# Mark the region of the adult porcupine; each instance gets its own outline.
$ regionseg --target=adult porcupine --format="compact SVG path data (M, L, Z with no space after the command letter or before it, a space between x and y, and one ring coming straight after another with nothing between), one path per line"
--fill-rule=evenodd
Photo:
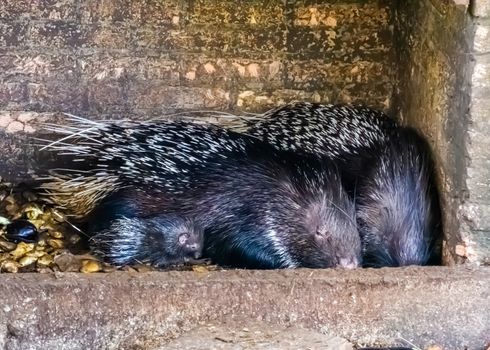
M440 233L440 215L437 190L434 181L433 166L430 149L425 139L412 129L400 126L382 113L363 107L359 107L305 103L294 103L267 112L257 120L247 121L240 131L266 141L279 149L296 151L300 153L315 154L339 161L344 182L347 188L356 198L360 233L363 239L364 259L365 266L400 266L413 264L424 265L438 259L438 244Z
M57 130L68 135L50 146L66 156L68 166L45 180L42 187L48 190L52 201L63 206L78 217L83 217L92 211L92 220L104 219L110 222L121 219L121 212L128 212L132 220L145 220L156 215L173 215L191 219L205 231L204 256L225 265L253 268L312 267L357 266L360 261L360 239L355 223L355 207L341 186L340 177L334 165L321 162L311 157L299 157L291 152L279 151L261 141L216 127L184 123L160 122L129 123L125 125L84 121L79 120L78 125ZM116 232L105 232L100 237L118 237ZM117 240L110 238L105 244L118 244ZM118 257L110 256L108 260L114 262ZM128 258L127 251L123 251L124 259ZM102 241L95 239L95 245Z

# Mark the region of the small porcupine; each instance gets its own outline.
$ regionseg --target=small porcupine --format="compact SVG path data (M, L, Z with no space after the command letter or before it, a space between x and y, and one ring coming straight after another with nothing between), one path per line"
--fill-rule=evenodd
M249 268L332 267L356 267L360 262L360 239L355 222L355 206L342 187L339 174L334 164L320 162L314 157L300 157L291 152L276 150L268 144L252 138L216 127L188 123L152 122L117 124L82 121L90 124L60 129L69 135L50 146L69 156L68 169L62 169L45 180L42 187L50 191L52 201L63 206L81 218L92 212L91 220L107 220L119 226L121 212L126 212L132 220L145 220L156 215L169 215L193 220L205 233L204 255L219 264ZM118 245L118 229L109 225L110 233L106 231L94 243L94 251L101 251L97 245ZM110 263L132 254L119 245L111 252L120 252L120 256L105 256ZM100 184L94 188L90 187L93 183Z
M266 141L278 149L295 151L299 153L314 154L339 161L345 186L355 198L360 231L363 241L363 258L365 266L386 266L423 265L436 262L439 258L440 224L440 211L430 148L424 138L411 128L402 127L382 113L368 108L336 105L323 105L303 102L283 106L265 113L258 121L248 121L242 132Z
M179 216L163 214L150 217L120 217L107 219L99 218L91 223L89 231L91 232L90 244L95 254L118 266L131 265L139 263L148 264L158 267L163 267L185 263L200 258L202 254L204 242L204 232L201 227L191 220Z

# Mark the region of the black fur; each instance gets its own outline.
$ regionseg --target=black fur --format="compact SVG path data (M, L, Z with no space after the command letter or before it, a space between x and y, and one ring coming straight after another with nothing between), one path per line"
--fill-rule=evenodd
M363 258L365 266L388 266L421 265L440 263L441 217L435 180L431 150L426 140L413 129L400 126L382 113L367 108L305 103L297 103L278 108L265 114L262 120L249 123L246 133L266 141L279 149L287 149L306 154L315 154L338 162L346 189L356 199L359 230L362 236L364 253Z
M278 151L264 143L255 141L249 144L246 137L233 135L244 139L244 148L227 150L194 165L186 164L185 181L180 182L171 174L160 172L159 177L162 183L171 178L172 186L149 185L147 180L137 177L130 178L125 174L124 187L105 198L91 217L91 221L106 220L112 224L100 234L97 228L91 232L98 238L93 241L94 250L111 262L142 260L150 260L145 256L153 254L151 250L144 252L138 251L139 257L124 244L119 245L120 235L117 231L121 223L131 225L129 221L121 222L121 215L136 222L157 215L189 218L205 231L204 256L221 265L248 268L277 268L308 267L317 268L343 266L354 267L361 263L361 244L355 221L355 206L342 187L339 174L334 164L322 162L313 157L299 157L294 153ZM183 130L185 134L177 146L167 142L158 146L162 151L185 144L185 138L201 137L210 130L204 127L197 131ZM111 247L111 256L105 255L105 246ZM142 229L135 233L147 235Z

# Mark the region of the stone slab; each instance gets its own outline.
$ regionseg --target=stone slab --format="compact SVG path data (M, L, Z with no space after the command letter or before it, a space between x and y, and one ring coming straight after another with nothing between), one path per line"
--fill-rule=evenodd
M486 349L490 341L490 268L472 268L460 266L391 269L323 270L299 269L295 270L261 271L245 270L132 273L124 272L85 275L76 273L0 275L0 293L2 300L0 311L0 347L10 349L157 349L196 328L210 324L237 330L259 323L265 323L273 327L298 327L346 339L355 344L393 344L403 338L422 348L435 344L447 349Z

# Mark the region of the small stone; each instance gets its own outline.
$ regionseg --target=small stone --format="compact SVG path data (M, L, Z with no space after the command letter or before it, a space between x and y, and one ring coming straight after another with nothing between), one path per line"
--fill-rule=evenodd
M54 261L53 257L51 255L47 254L44 255L38 258L37 263L38 265L43 266L47 266L51 265Z
M48 235L49 234L52 238L59 239L63 239L64 236L62 232L58 231L49 231Z
M11 222L10 221L9 219L2 216L0 216L0 225L6 226L7 225Z
M25 212L28 219L30 220L34 220L44 213L42 209L38 206L34 204L30 204L26 206L23 211Z
M82 260L82 267L80 268L80 272L85 273L93 273L101 271L102 267L100 263L98 261L92 260Z
M4 239L0 239L0 250L4 252L9 252L15 249L17 246L15 243L3 240Z
M21 267L20 264L12 260L4 260L0 265L0 272L6 272L13 273L17 273L19 268Z
M464 257L468 256L467 255L467 251L466 246L462 245L456 245L455 250L456 255Z
M14 250L10 252L10 255L16 260L18 260L29 252L33 250L34 250L34 244L30 243L28 243L20 242Z
M21 267L24 267L32 264L36 262L37 261L37 257L33 256L29 256L25 255L27 256L22 257L18 262Z
M48 238L47 240L47 244L53 248L56 249L63 249L64 245L63 241L59 239L54 239Z
M67 252L61 254L54 257L54 264L58 267L61 272L77 272L80 270L81 264L80 259L73 255L74 254L68 253Z

